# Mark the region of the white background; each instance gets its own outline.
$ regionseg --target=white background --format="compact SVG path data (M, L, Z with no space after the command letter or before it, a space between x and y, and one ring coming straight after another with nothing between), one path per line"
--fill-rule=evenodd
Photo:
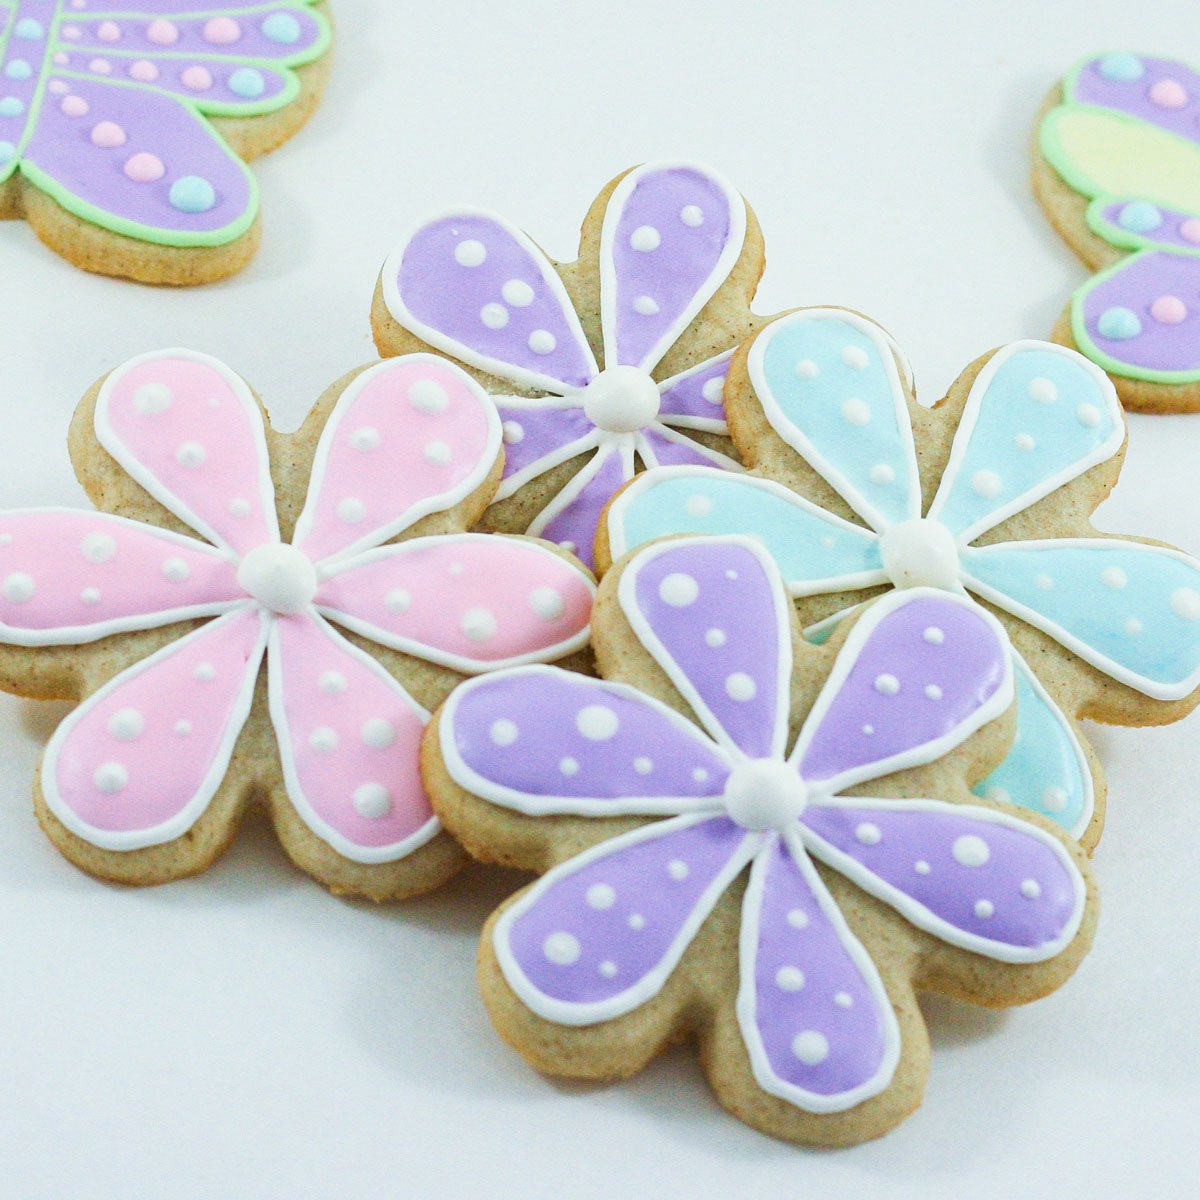
M289 865L265 825L253 820L222 864L197 880L139 893L94 883L61 859L39 832L30 809L30 776L64 707L0 698L0 1196L5 1200L294 1200L348 1196L516 1198L789 1195L817 1198L1195 1197L1200 1169L1200 887L1197 837L1200 718L1160 731L1095 730L1112 786L1108 835L1096 860L1105 910L1095 950L1069 986L1048 1001L1004 1015L931 1002L934 1066L924 1108L886 1140L845 1153L806 1153L756 1134L720 1112L688 1051L671 1053L631 1084L564 1087L537 1076L494 1037L473 987L477 927L517 879L475 869L432 898L383 910L334 900ZM336 70L323 109L295 142L259 164L267 229L261 256L234 282L193 292L160 291L83 275L44 250L22 223L0 225L0 506L83 502L63 442L74 402L98 376L137 352L180 343L221 356L255 384L289 430L327 383L372 355L366 313L377 270L396 231L450 202L479 202L506 213L561 258L573 256L578 223L597 189L623 167L658 156L695 156L722 169L757 208L770 256L759 311L821 301L854 305L887 323L913 359L924 399L939 397L965 362L1008 339L1046 334L1083 270L1044 222L1027 189L1029 125L1048 87L1078 55L1110 47L1198 54L1192 0L877 4L678 0L341 1ZM1200 552L1196 496L1200 417L1134 418L1125 478L1099 518L1108 529L1154 535Z

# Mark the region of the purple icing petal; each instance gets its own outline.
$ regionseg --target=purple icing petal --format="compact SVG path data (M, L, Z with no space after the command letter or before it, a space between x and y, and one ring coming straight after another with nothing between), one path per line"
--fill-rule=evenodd
M577 452L569 448L593 434L595 428L579 406L564 407L557 402L540 405L527 403L520 404L497 403L503 426L505 459L504 477L506 481L516 474L522 474L522 482L573 456ZM516 488L501 493L501 498Z
M727 428L723 402L723 384L733 352L729 351L669 379L660 384L660 418L665 424L682 428L699 428L723 433Z
M584 387L597 373L596 365L566 291L546 257L531 240L489 212L465 211L433 220L419 228L384 265L384 290L389 311L398 322L441 350L523 386L558 392Z
M875 966L851 931L806 854L794 861L782 839L775 839L757 856L743 907L742 979L737 1012L757 1080L763 1088L811 1111L842 1111L883 1090L893 1075L898 1058L899 1034L892 1008Z
M1103 203L1090 210L1089 219L1094 221L1098 215L1101 228L1097 231L1107 240L1121 246L1143 246L1148 245L1200 253L1200 217L1185 210L1177 211L1136 198L1131 197L1109 203Z
M650 425L642 431L642 442L639 446L639 452L648 466L674 466L693 465L730 469L738 465L726 456L711 450L682 433L663 426Z
M35 132L24 152L23 172L39 187L52 186L60 202L83 218L132 223L138 230L164 230L185 244L204 244L206 236L243 222L256 205L250 174L205 120L174 97L146 89L118 85L95 79L69 79L66 95L46 95ZM187 177L197 177L212 186L213 204L203 212L184 211L171 203L172 185ZM117 125L128 139L121 146L103 147L92 145L92 131L103 121ZM133 156L157 159L164 170L160 178L131 178Z
M637 635L714 736L754 759L781 754L786 741L791 663L790 623L791 604L774 569L769 567L753 544L743 539L689 539L644 550L625 572L619 587L620 602Z
M1092 279L1077 292L1072 305L1076 336L1086 354L1099 351L1101 365L1108 366L1105 358L1116 364L1117 372L1123 364L1139 370L1200 373L1200 257L1160 251L1141 251L1121 261L1115 268ZM1115 310L1128 310L1114 329L1132 336L1106 337L1100 330L1115 331L1106 315Z
M751 857L756 840L722 816L702 820L686 817L651 825L605 843L551 871L505 913L495 931L495 945L507 980L531 1009L559 1023L579 1025L604 1021L635 1008L660 990L722 892Z
M448 704L441 722L444 751L452 774L459 783L492 802L524 812L565 812L605 815L616 813L672 813L695 807L697 799L722 795L729 769L721 752L677 712L629 688L549 667L533 666L495 673L460 686Z
M594 562L594 540L601 512L611 497L633 474L632 467L621 452L609 446L602 446L593 458L560 493L531 525L529 532L553 542L573 552L590 568Z
M1054 837L1023 821L986 809L931 800L856 800L810 805L802 819L810 851L859 885L897 909L909 921L947 941L1004 961L1042 961L1059 952L1073 938L1082 917L1085 895L1082 877Z
M995 619L971 601L924 589L890 593L872 605L854 627L805 724L792 756L806 782L823 782L826 795L897 769L932 761L955 747L985 722L1001 714L1012 699L1011 670L1006 639Z
M1068 99L1124 112L1196 143L1200 143L1200 76L1183 62L1160 58L1107 55L1088 61L1079 71ZM1106 65L1118 61L1123 65L1141 64L1142 72L1137 74L1131 69L1105 74Z
M623 179L614 192L605 215L601 244L602 317L606 366L631 365L651 371L725 279L736 262L744 240L745 208L740 196L718 177L696 166L647 166L635 170Z

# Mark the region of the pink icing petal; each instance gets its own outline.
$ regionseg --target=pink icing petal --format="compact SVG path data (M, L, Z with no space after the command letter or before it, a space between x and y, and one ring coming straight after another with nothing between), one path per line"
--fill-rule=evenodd
M70 830L88 842L107 850L128 851L172 841L188 831L203 814L226 774L237 739L250 711L257 674L266 643L258 611L244 608L220 618L123 672L80 705L59 727L47 750L41 782L48 807Z
M594 564L594 540L601 512L612 496L634 473L632 457L610 446L601 446L590 460L530 525L528 533L547 539L577 555L584 564L590 567Z
M194 529L217 544L241 553L278 538L274 493L261 413L246 383L217 360L190 351L170 350L135 359L112 373L102 387L96 406L95 429L101 444L151 495Z
M245 597L232 563L222 554L197 541L111 515L65 510L35 510L0 514L0 641L21 645L72 644L96 640L121 631L150 628L195 617L215 615Z
M322 434L316 453L307 501L296 527L294 544L315 561L379 545L427 515L454 507L479 487L490 473L499 452L502 428L494 405L481 388L462 371L430 355L413 355L387 361L359 375L343 393Z
M322 583L315 602L329 617L373 640L462 671L475 672L526 661L555 659L580 647L587 638L594 588L589 578L569 561L534 542L491 535L465 534L417 539L379 549L352 560Z
M270 684L272 720L277 734L289 797L306 824L344 857L372 864L399 859L430 839L439 828L421 784L418 766L420 741L428 715L380 665L316 617L301 614L277 620L270 639Z

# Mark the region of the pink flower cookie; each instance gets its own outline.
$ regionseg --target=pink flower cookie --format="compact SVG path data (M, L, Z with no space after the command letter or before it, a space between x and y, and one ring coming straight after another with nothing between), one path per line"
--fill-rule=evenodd
M292 860L333 890L387 900L433 888L459 869L463 856L433 816L418 773L418 746L430 708L464 675L571 655L586 643L594 584L572 559L542 542L466 532L496 489L502 458L500 421L493 404L472 379L438 358L411 355L361 370L330 388L295 436L273 432L253 391L226 366L201 354L174 349L137 358L114 371L83 400L75 417L70 446L80 478L103 512L38 509L0 514L0 684L21 695L81 700L47 747L36 788L37 815L53 842L76 864L97 876L130 883L157 883L202 871L224 850L251 802L264 804Z

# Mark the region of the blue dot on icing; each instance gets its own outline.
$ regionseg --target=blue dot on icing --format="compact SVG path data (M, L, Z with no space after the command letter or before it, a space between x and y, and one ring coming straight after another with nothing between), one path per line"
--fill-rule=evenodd
M10 141L0 141L0 165L6 164L12 160L16 155L16 146Z
M211 182L199 176L184 176L174 182L169 190L169 200L173 207L184 213L195 214L209 211L216 204L216 194Z
M291 45L298 41L301 35L301 25L294 15L286 13L274 13L264 20L261 27L262 33L270 40L280 44Z
M231 74L228 80L228 87L236 95L245 99L255 99L261 96L266 90L266 82L261 72L252 68L240 68Z
M1102 77L1113 82L1132 82L1141 79L1145 73L1145 67L1135 55L1128 53L1113 53L1100 58L1098 69Z
M1156 206L1146 201L1139 200L1124 204L1118 215L1118 223L1123 229L1137 233L1148 233L1160 227L1163 221L1163 214Z
M8 63L5 69L5 74L10 78L18 80L27 80L32 76L33 70L31 64L27 61L23 59L15 59Z
M9 117L20 116L25 110L25 105L19 98L12 96L7 96L0 100L0 116Z
M14 28L14 33L17 38L28 40L40 40L46 35L42 24L34 18L27 17L19 20Z
M1140 320L1132 310L1124 307L1112 307L1102 313L1097 324L1098 331L1102 337L1111 340L1126 340L1136 337L1141 333L1142 327Z

